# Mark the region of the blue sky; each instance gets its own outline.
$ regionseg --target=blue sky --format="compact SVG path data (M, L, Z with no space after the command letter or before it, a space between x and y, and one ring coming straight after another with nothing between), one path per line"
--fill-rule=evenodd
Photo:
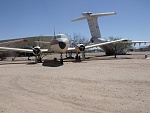
M117 13L117 15L102 17L98 19L102 37L107 38L110 36L116 37L127 38L134 40L150 40L150 0L0 0L0 40L5 39L19 38L23 37L43 35L53 35L54 29L54 25L56 29L56 33L66 33L72 35L75 33L79 34L82 36L89 38L91 37L87 22L85 20L74 22L70 21L75 18L80 17L82 12L91 12L96 13L105 12L109 12L113 11Z

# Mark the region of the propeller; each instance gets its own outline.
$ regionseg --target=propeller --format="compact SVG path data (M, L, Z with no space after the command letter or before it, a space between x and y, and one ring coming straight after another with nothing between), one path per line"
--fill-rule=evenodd
M26 47L32 49L33 52L32 52L35 56L35 63L38 63L39 60L41 63L41 55L42 51L41 53L41 48L38 43L37 46L33 47L32 48L31 44L27 43L29 44L26 44Z
M85 60L85 54L84 50L85 52L85 48L84 44L77 44L73 43L71 44L75 46L75 50L78 54L79 53L81 52L82 54L82 59Z

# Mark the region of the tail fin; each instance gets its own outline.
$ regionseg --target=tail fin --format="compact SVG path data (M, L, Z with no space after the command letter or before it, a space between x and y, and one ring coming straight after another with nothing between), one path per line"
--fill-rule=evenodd
M109 12L103 13L96 13L94 14L90 12L85 12L81 14L84 16L75 19L71 21L74 22L75 21L87 19L89 27L91 34L92 37L95 38L101 38L101 35L98 23L97 18L103 16L113 15L117 13L113 12Z

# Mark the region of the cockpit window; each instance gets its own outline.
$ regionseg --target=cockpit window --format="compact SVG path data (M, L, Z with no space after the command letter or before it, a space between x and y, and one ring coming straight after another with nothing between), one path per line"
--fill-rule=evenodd
M56 35L57 39L62 37L60 36L62 35L57 35L57 37Z
M65 35L56 35L56 37L55 35L53 39L66 38L68 37Z
M61 35L62 38L67 38L66 35Z

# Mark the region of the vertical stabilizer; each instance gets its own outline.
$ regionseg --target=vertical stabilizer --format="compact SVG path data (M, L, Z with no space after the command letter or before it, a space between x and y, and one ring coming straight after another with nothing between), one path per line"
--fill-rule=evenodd
M101 35L98 23L97 18L98 17L91 18L93 17L88 17L90 18L87 18L88 23L91 35L93 37L101 38Z
M97 17L104 16L112 15L117 14L115 12L111 12L101 13L96 13L94 14L90 12L86 12L82 13L83 16L79 18L77 18L71 21L75 21L87 19L88 23L92 38L101 38L101 35L98 23L97 19L99 18Z

